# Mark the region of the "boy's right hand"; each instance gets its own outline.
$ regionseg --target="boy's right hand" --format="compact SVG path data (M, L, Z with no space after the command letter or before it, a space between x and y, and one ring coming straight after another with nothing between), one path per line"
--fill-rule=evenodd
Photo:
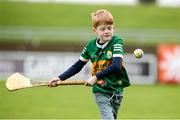
M57 87L58 86L57 82L60 81L61 81L59 77L53 77L50 81L48 85L48 87Z

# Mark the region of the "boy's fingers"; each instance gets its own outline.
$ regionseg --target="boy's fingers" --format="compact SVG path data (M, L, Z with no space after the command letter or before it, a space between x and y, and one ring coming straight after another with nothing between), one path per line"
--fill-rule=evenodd
M55 87L56 85L56 81L53 81L51 85L51 87Z
M89 86L90 88L91 84L90 84L87 82L86 81L85 86Z
M51 83L49 83L48 86L49 88L51 85Z
M48 87L56 87L57 85L57 81L53 81L49 83Z
M52 87L52 83L51 81L48 85L48 87Z
M52 87L51 82L48 86L48 87Z

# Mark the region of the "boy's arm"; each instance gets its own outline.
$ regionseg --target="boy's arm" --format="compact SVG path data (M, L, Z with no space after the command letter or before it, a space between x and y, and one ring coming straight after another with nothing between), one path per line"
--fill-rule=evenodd
M82 69L87 62L85 62L79 59L76 63L75 63L67 70L62 74L58 76L60 80L65 80L71 77L82 70Z
M67 70L62 74L57 77L52 78L50 81L48 86L51 87L56 87L57 85L57 81L61 80L65 80L71 77L77 73L81 71L81 70L84 66L89 60L88 49L88 43L83 49L81 53L81 55L78 61L75 63Z
M122 58L120 57L114 57L112 63L113 64L108 67L106 67L108 68L96 74L97 79L100 79L109 75L116 72L120 71L120 70L122 63Z
M81 70L87 62L85 62L79 59L76 63L75 63L67 70L62 74L57 77L53 77L50 81L48 87L56 87L57 85L57 81L61 80L65 80L69 78L70 77L71 77L77 73L81 71Z

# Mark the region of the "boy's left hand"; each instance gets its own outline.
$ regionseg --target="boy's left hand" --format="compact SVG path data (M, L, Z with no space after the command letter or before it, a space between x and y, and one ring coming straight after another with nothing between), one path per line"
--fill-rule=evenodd
M93 76L86 81L85 85L87 86L91 86L95 84L97 80L97 77L95 75Z

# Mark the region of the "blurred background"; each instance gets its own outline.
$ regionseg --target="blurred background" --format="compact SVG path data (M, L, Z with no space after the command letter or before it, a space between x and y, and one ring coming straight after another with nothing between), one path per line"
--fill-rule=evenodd
M90 88L82 86L64 86L52 89L42 88L32 88L21 90L14 92L9 92L5 87L5 79L14 72L19 72L28 77L33 79L46 80L58 75L72 65L79 57L81 51L88 40L95 36L92 31L91 17L90 14L99 9L107 9L113 14L115 22L116 32L123 38L125 51L124 60L132 85L125 90L124 95L124 100L119 114L119 118L124 119L174 119L180 119L180 73L179 75L180 67L180 0L0 0L0 104L0 118L14 118L18 119L22 118L27 119L35 118L40 119L46 118L63 119L98 119L99 115L97 107L94 102ZM88 63L81 72L69 79L82 79L87 80L90 76L90 70L91 63ZM142 48L145 54L142 59L136 59L132 52L137 48Z

